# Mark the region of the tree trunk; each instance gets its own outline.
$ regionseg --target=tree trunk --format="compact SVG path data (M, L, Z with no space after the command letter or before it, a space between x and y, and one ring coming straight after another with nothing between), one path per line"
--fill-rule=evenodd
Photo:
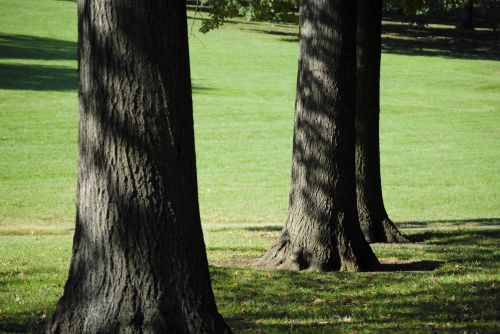
M356 130L356 174L357 206L361 228L368 242L408 242L389 218L384 206L381 185L379 144L380 82L381 36L382 4L381 0L366 1L358 0L357 25L357 81Z
M198 204L188 47L186 10L184 1L143 0L114 0L100 1L80 0L78 7L79 29L79 91L80 113L76 228L68 280L47 332L55 333L230 333L217 309L212 291L200 221Z
M376 269L378 261L362 234L357 220L354 154L355 79L355 31L356 27L355 2L348 0L305 0L300 2L300 49L292 161L292 175L287 222L278 241L272 248L257 264L265 268L329 271L357 271Z
M473 0L468 0L465 4L463 8L461 9L460 16L459 27L460 29L469 30L474 30L473 17L473 8L474 4Z

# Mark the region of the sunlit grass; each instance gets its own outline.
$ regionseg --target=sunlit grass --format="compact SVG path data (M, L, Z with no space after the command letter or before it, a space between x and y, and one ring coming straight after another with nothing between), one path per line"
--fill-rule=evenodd
M233 22L205 36L197 32L199 22L191 17L189 23L200 204L215 293L220 311L236 332L356 333L371 332L497 332L499 327L499 231L494 229L456 230L461 226L499 224L500 211L500 62L485 56L439 50L390 48L383 54L382 79L381 151L384 195L389 214L405 228L454 226L455 230L406 230L418 244L373 246L386 269L404 271L354 274L342 273L328 274L254 270L250 265L269 248L285 218L288 191L298 46L295 26ZM50 316L63 287L69 262L74 214L77 112L76 75L76 3L72 1L3 0L0 7L0 331L31 331Z
M405 51L399 47L397 54L390 51L383 53L381 137L383 188L388 211L395 221L459 220L500 217L500 127L500 62L466 58L462 54L443 56L418 56L418 49ZM230 22L221 29L204 35L197 32L199 21L191 15L189 19L200 203L203 223L262 223L281 224L285 216L289 184L293 114L298 48L295 26L245 22ZM0 5L0 182L0 230L33 229L67 229L72 227L74 218L77 122L76 68L76 3L71 1L4 0Z

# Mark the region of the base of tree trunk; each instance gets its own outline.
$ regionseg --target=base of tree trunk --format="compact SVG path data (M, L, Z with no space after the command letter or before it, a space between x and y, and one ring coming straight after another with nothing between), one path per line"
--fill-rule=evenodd
M134 313L122 312L118 314L111 315L106 312L101 311L90 308L85 309L70 307L61 307L60 304L53 318L46 326L45 330L40 332L51 333L111 333L142 334L147 333L151 334L172 333L184 332L185 333L198 333L231 334L231 329L227 326L220 314L213 314L209 317L200 317L200 314L191 314L192 320L186 328L185 319L167 314L152 317L144 312L137 311Z
M332 247L319 247L316 244L312 249L302 245L304 243L292 243L286 231L284 231L279 240L269 251L254 264L255 268L267 270L287 270L328 272L337 271L352 272L375 271L379 269L380 263L368 245L364 240L359 243L342 240ZM355 248L352 244L356 244Z
M366 224L361 223L362 229L365 235L366 240L370 243L410 243L411 241L404 236L402 234L392 221L388 217L376 223L371 226L375 226L374 231L373 229L369 232L362 228Z

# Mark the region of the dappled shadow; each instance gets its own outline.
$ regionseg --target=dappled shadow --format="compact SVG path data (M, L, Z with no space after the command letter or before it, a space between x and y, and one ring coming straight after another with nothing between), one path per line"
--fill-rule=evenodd
M441 245L473 244L483 239L491 238L492 239L500 240L500 230L488 230L458 229L456 230L433 230L407 235L413 242L420 242L425 241L430 244ZM497 244L500 244L497 240Z
M0 64L0 89L19 90L54 91L73 91L77 89L77 72L76 68L61 66L52 66L28 64L8 63ZM76 42L55 39L23 35L12 35L0 33L0 59L45 60L76 60Z
M262 247L247 247L249 246L233 247L213 246L209 246L205 249L207 249L207 251L217 251L238 252L245 253L250 252L264 252L266 249Z
M266 29L250 28L243 29L245 30L274 36L281 36L280 40L286 42L293 42L298 43L299 41L299 33L295 31L283 30Z
M25 64L0 64L0 89L19 90L54 91L76 91L78 87L77 80L78 73L76 68L57 66L31 65ZM197 86L192 87L193 93L207 93L214 90L214 88Z
M47 320L43 319L40 319L41 314L36 314L37 317L32 316L36 313L31 312L22 312L11 314L8 318L0 319L0 333L41 333Z
M277 225L269 225L265 226L254 226L244 227L245 230L255 232L274 232L281 231L283 228L283 226Z
M429 271L433 271L437 269L441 266L443 262L439 261L414 261L416 262L400 263L381 263L381 267L380 272L410 272Z
M77 71L75 68L55 66L32 65L24 64L0 64L0 89L21 90L54 91L77 91Z
M86 2L79 9L79 26L82 37L79 51L80 69L80 125L76 224L69 275L52 324L58 331L67 328L77 331L85 328L90 331L137 331L151 326L157 332L175 328L183 331L187 326L183 321L184 311L188 310L198 329L221 326L211 291L206 253L204 246L197 198L193 118L187 36L184 13L186 8L179 2L157 1L152 3L122 2L96 10L93 4ZM111 28L102 30L94 21L105 15ZM172 318L162 317L166 309ZM163 313L148 312L152 308Z
M40 37L24 35L11 35L3 33L0 33L0 59L26 59L49 60L76 60L76 55L77 46L76 42Z
M264 33L270 35L279 36L292 37L297 43L299 40L299 34L295 32L284 31L274 30L251 29L250 29L246 29L250 31Z
M256 21L251 21L240 19L240 20L233 18L229 18L224 20L224 25L233 25L254 26L259 26L266 25L269 23L265 23ZM188 25L192 24L188 21L202 21L207 20L208 16L207 13L203 13L199 12L195 15L187 15L188 23Z
M417 55L440 56L454 58L477 59L500 60L499 36L497 32L484 30L480 31L466 31L452 28L418 26L403 24L384 24L382 42L384 51L390 53Z
M0 312L0 333L40 333L45 323L50 316L46 313L52 311L52 306L50 302L52 295L48 295L46 298L36 302L27 307L24 305L24 301L19 300L21 312L15 306L7 312L5 308ZM6 298L10 293L10 298L14 298L13 292L18 287L23 285L27 287L40 286L47 283L47 277L53 277L61 272L57 266L47 266L42 269L31 267L20 269L15 269L8 271L0 271L0 295L6 299L0 298L0 303L6 303L0 306L8 306L15 301ZM58 283L54 282L54 287L61 287Z
M382 51L387 53L426 56L438 56L452 58L471 59L500 60L500 45L498 32L486 30L476 31L468 31L458 30L453 27L441 28L392 23L390 24L383 24L382 41ZM280 40L287 42L299 42L299 36L297 32L275 30L253 29L248 30L271 35L281 36Z
M217 89L212 87L208 87L200 86L195 84L192 86L192 90L193 94L207 94L213 91Z
M433 225L443 224L448 225L459 226L463 224L476 223L482 225L500 225L500 218L472 218L470 219L448 219L438 220L416 221L404 221L395 223L400 227L409 228L422 228L433 227Z
M453 323L448 329L465 328L473 322L476 330L487 329L497 318L497 310L500 302L497 297L498 289L491 280L475 280L470 283L450 280L439 273L414 272L410 275L402 272L372 274L374 273L335 273L325 274L283 271L266 272L253 270L211 267L212 277L219 305L223 305L225 318L236 332L258 330L265 332L284 329L288 332L337 332L341 329L355 332L364 329L386 332L390 329L409 330L430 330L442 328Z
M300 2L300 38L292 155L292 166L287 221L279 238L258 264L263 268L333 271L344 270L376 270L377 260L366 241L359 226L356 209L355 160L354 153L355 149L354 134L356 72L355 51L355 9L352 2L344 7L334 2ZM286 36L286 33L262 31Z

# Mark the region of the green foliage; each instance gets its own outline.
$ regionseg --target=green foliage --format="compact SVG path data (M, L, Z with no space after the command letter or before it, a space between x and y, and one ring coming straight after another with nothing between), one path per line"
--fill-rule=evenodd
M420 15L427 14L431 12L441 12L445 11L452 10L463 7L467 2L467 0L387 0L383 2L386 9L391 9L398 8L402 9L404 14L408 16Z
M466 4L467 0L388 0L383 2L385 10L389 10L400 9L408 22L421 25L426 24L428 15L431 14L438 15L446 17L449 12L455 12L457 9L462 7Z
M258 1L250 1L246 14L251 20L261 21L278 22L292 22L296 16L293 11L294 9L294 1L284 0L262 0Z
M205 3L210 9L210 15L209 19L205 19L199 29L200 32L205 33L211 30L216 29L223 25L224 21L228 18L239 16L241 8L246 8L248 1L244 0L209 0Z
M475 0L480 2L480 6L476 9L481 15L485 17L489 27L495 30L500 30L500 0ZM499 47L500 50L500 44Z
M202 24L200 31L206 33L211 30L219 28L223 24L226 19L239 16L254 21L283 22L295 22L299 19L296 13L296 0L208 0L203 4L208 7L210 12L209 16ZM457 17L462 10L467 4L469 0L388 0L383 2L384 10L401 10L403 15L407 21L413 24L426 25L430 15L444 18ZM486 19L487 26L493 29L497 29L500 22L500 1L496 0L474 0L475 12Z
M223 24L226 19L238 16L242 16L252 21L287 22L296 22L296 15L294 12L295 1L289 0L207 0L206 4L210 9L210 15L208 19L204 20L200 28L201 32L206 33L211 30L218 28Z
M427 23L427 20L430 15L444 18L449 17L459 17L462 10L468 4L469 0L388 0L384 1L384 10L391 10L400 9L405 17L410 23L423 24ZM500 1L496 0L474 0L474 7L475 17L479 16L485 19L487 26L492 29L498 29L500 22Z

